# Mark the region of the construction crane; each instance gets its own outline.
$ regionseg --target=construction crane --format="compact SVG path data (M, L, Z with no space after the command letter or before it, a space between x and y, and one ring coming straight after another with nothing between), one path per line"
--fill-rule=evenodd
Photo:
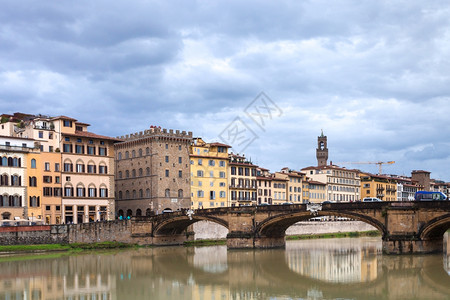
M385 162L340 162L336 163L337 165L342 164L374 164L378 165L379 170L378 175L381 175L382 173L382 165L385 164L393 164L396 162L394 161L389 161Z

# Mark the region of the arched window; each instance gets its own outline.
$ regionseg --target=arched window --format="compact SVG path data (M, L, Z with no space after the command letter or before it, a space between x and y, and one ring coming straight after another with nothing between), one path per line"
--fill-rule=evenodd
M35 169L36 167L36 160L35 159L31 159L31 168Z
M139 157L142 157L143 153L142 149L139 149Z
M119 191L119 195L118 193L119 196L119 199L122 199L122 191Z
M135 158L136 157L136 153L135 150L132 150L132 158Z
M33 176L34 177L29 177L29 186L32 187L36 187L37 185L37 178Z
M125 153L125 159L128 159L129 157L129 153L127 150Z
M150 167L147 167L146 170L146 175L149 176L150 174Z
M122 171L119 171L118 174L118 178L121 179L122 179Z
M178 198L183 198L183 191L184 190L180 189L178 191Z
M139 191L139 198L143 198L143 191L141 188Z
M14 186L19 186L21 185L20 181L20 177L17 175L12 175L11 178L11 185Z
M139 176L143 176L143 170L141 167L139 170Z
M124 212L123 211L122 209L118 211L118 215L123 217Z
M120 151L118 154L118 160L121 160L122 158L122 154Z
M129 209L127 211L127 217L130 216L131 218L132 214L132 210L130 209Z
M79 197L85 197L86 195L85 188L82 184L78 184L76 190L76 196Z
M165 197L170 197L170 189L166 189L165 192Z
M148 146L146 149L146 155L149 155L150 154L150 150Z
M125 199L130 199L130 194L129 190L126 190L125 195Z
M18 167L19 166L18 159L17 158L13 158L13 165L14 167Z
M136 216L141 216L142 214L142 213L141 209L137 209L136 212Z
M2 195L1 200L1 207L7 207L9 203L8 198L9 198L7 194L3 194L5 195Z
M135 178L136 176L136 171L134 168L132 171L132 178Z
M129 178L129 170L126 170L126 178Z
M133 190L133 199L136 199L137 197L137 195L136 190Z
M150 190L148 187L146 190L146 198L150 198Z
M151 212L150 208L147 208L146 211L146 216L151 216Z
M2 157L2 166L8 166L8 161L7 157Z
M6 174L5 174L1 176L0 179L1 179L0 181L0 185L4 186L8 186L9 178L10 177Z
M103 183L100 187L99 192L99 196L102 198L107 198L108 196L108 190L106 185L104 184Z

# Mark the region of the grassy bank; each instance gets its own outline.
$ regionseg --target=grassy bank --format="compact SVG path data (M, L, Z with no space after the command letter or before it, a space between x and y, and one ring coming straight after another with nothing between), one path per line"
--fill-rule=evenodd
M211 239L207 239L203 240L199 240L189 241L184 243L185 246L209 246L222 245L226 245L226 240L224 239L215 240Z
M335 238L356 237L372 237L379 236L381 235L379 231L375 230L371 231L355 232L342 232L332 233L316 234L300 235L296 235L286 236L286 240L294 240L313 239L318 239Z
M58 251L79 251L86 250L109 249L125 248L136 247L132 244L121 243L117 242L102 242L100 243L85 243L63 244L53 244L31 245L4 245L0 246L0 253L18 253L35 252Z

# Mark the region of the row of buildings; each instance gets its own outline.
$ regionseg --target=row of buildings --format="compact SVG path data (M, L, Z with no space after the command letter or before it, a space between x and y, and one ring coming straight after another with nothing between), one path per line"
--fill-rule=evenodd
M115 138L95 134L88 131L88 125L66 116L54 117L16 113L1 115L0 134L0 220L32 220L49 224L76 223L109 220L122 216L146 216L173 210L188 208L200 209L233 206L262 205L332 201L339 202L358 201L365 197L377 197L386 201L411 201L418 190L437 190L449 194L447 183L430 180L430 173L425 171L413 171L411 177L376 175L328 164L327 136L319 135L316 153L317 165L297 170L285 168L275 173L254 164L243 155L236 154L230 151L231 146L222 143L208 142L193 136L192 132L168 130L153 126L144 131Z

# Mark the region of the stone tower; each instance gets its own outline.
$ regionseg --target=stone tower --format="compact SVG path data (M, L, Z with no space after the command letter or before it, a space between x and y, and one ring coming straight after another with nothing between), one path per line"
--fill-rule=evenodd
M320 137L319 135L318 140L318 146L316 150L316 155L318 163L318 166L326 166L327 164L328 156L327 139L326 135L325 137L322 130Z

